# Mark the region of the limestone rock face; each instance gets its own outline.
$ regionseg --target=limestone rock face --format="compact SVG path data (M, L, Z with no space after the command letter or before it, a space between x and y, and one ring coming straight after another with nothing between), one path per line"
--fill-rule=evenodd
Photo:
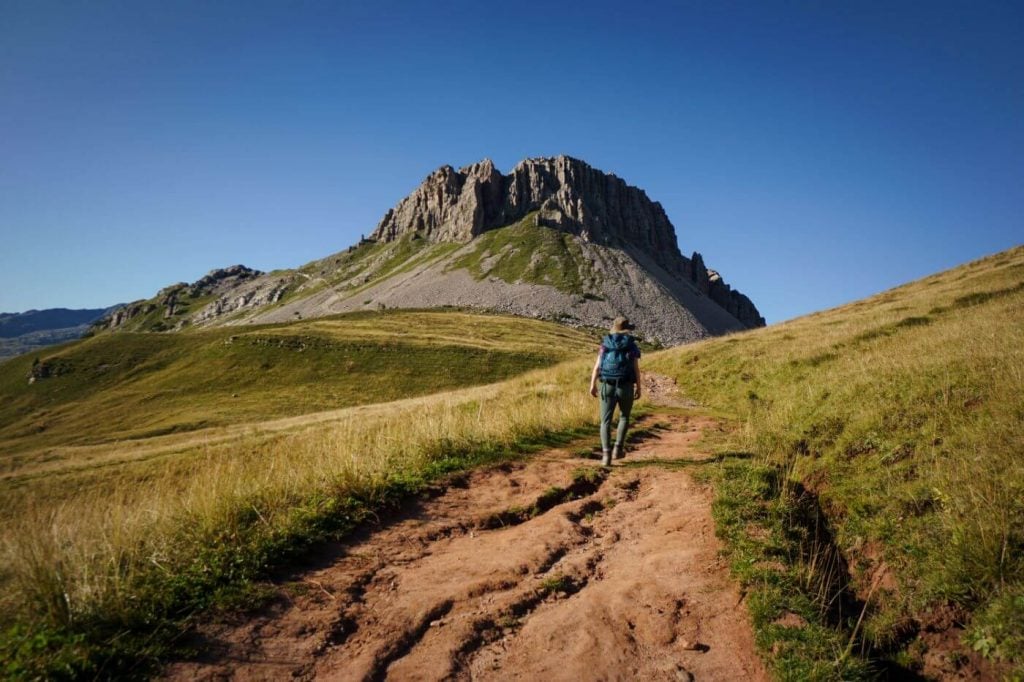
M188 285L189 293L196 296L220 293L233 288L242 282L259 276L264 273L242 265L235 265L214 270L190 285Z
M192 319L193 324L205 324L229 314L248 309L253 309L279 302L290 286L295 285L295 278L288 276L275 277L266 275L247 280L228 290L198 312Z
M612 246L630 245L644 252L669 271L678 271L681 266L681 256L676 241L675 231L661 205L649 199L643 190L629 185L614 175L597 170L583 162L569 157L561 156L551 159L529 159L520 163L511 173L507 196L505 222L517 220L530 211L539 209L540 224L578 235L587 241Z
M140 300L121 306L114 310L107 316L96 323L98 328L117 329L124 326L135 317L149 313L156 307L153 303L148 302L144 300Z
M525 159L507 175L500 174L488 159L456 171L450 166L444 166L431 174L418 188L384 216L371 237L380 241L390 241L416 231L429 240L464 242L488 229L516 222L532 211L540 211L540 224L578 235L589 241L605 244L629 243L661 257L665 266L682 258L675 240L675 231L660 204L649 199L644 191L571 157Z
M699 253L688 259L679 250L675 230L660 203L651 200L643 190L630 185L614 175L595 169L582 161L566 156L522 160L508 175L500 174L489 159L457 170L446 165L430 174L416 190L386 214L372 235L372 240L388 242L413 233L434 242L467 242L487 230L516 222L536 210L539 224L579 236L585 242L640 251L671 275L687 280L749 328L766 324L751 301L727 285L717 273L707 269Z

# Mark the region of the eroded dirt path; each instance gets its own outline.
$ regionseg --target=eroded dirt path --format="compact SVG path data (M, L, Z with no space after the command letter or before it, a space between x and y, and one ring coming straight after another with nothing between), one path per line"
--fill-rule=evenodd
M679 414L652 416L639 426L661 424L605 477L580 475L580 470L598 471L596 463L563 450L553 450L518 463L472 472L399 518L345 545L326 549L319 565L280 584L278 601L246 622L203 626L202 659L173 663L165 672L168 679L317 680L766 680L740 596L721 561L710 515L711 491L695 482L688 472L709 458L693 446L703 428L714 427L707 419Z

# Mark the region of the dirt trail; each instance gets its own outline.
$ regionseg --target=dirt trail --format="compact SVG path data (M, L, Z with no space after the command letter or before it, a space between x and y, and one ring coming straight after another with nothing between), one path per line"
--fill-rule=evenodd
M196 660L175 662L165 672L168 679L479 680L766 680L738 590L730 583L710 516L710 490L695 483L687 471L708 458L693 447L702 429L714 425L703 417L659 415L645 421L663 426L637 445L606 477L579 475L580 468L599 471L595 463L558 449L524 461L469 473L397 518L342 546L327 548L317 566L280 584L274 605L243 622L202 626L198 647L206 653Z

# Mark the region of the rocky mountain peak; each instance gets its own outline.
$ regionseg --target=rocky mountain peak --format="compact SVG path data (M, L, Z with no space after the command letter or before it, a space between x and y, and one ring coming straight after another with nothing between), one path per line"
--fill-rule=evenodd
M418 188L385 215L371 237L379 241L391 241L413 232L432 241L466 242L485 231L521 220L528 213L538 211L539 224L577 235L585 240L608 245L631 246L644 252L666 268L680 271L682 263L674 229L660 204L649 199L643 190L629 185L616 176L596 169L581 160L563 156L524 159L506 175L501 174L489 158L457 170L446 165L431 173Z
M390 242L412 233L433 242L467 242L488 230L515 223L531 212L537 212L537 224L576 235L584 241L634 252L658 265L672 277L687 281L749 327L764 326L764 321L749 298L730 288L716 272L707 270L699 253L688 259L680 253L675 230L661 204L650 199L642 189L571 156L528 158L518 163L507 175L497 170L489 158L457 170L446 164L429 175L419 187L386 214L370 237L377 241Z

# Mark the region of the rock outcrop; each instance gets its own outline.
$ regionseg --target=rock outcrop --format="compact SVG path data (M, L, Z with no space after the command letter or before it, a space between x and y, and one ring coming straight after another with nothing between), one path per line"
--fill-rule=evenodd
M162 318L169 323L151 330L160 331L180 327L187 321L181 317L182 313L189 310L189 304L198 299L207 299L211 296L223 296L237 289L245 283L265 274L242 265L234 265L226 268L216 269L192 283L180 282L163 288L152 298L132 302L116 308L93 325L97 328L114 330L125 328L135 319L147 315L161 307Z
M675 230L660 203L651 200L643 190L568 156L522 160L507 176L497 171L489 159L458 170L446 165L431 173L421 185L382 218L371 238L388 243L411 233L435 242L467 242L486 231L512 223L537 210L539 224L579 236L585 242L640 251L673 276L687 280L749 328L766 324L750 299L728 286L717 272L707 269L698 253L688 260L679 250Z
M157 305L146 300L140 300L120 306L111 312L105 317L95 323L96 327L108 329L116 329L121 328L128 324L132 319L148 313L156 309Z
M660 204L649 199L643 190L629 185L616 176L594 169L584 162L567 156L523 160L507 175L500 174L489 159L458 170L446 165L432 173L416 190L385 215L372 235L377 241L391 241L409 233L418 233L433 241L465 242L487 230L519 221L530 212L539 211L539 224L578 235L585 240L607 245L630 244L644 249L664 266L677 265L682 257L677 246L674 229Z
M296 277L292 275L273 276L264 275L245 281L225 292L198 312L193 318L194 324L205 324L227 315L250 309L256 309L279 302L284 295L296 283Z

